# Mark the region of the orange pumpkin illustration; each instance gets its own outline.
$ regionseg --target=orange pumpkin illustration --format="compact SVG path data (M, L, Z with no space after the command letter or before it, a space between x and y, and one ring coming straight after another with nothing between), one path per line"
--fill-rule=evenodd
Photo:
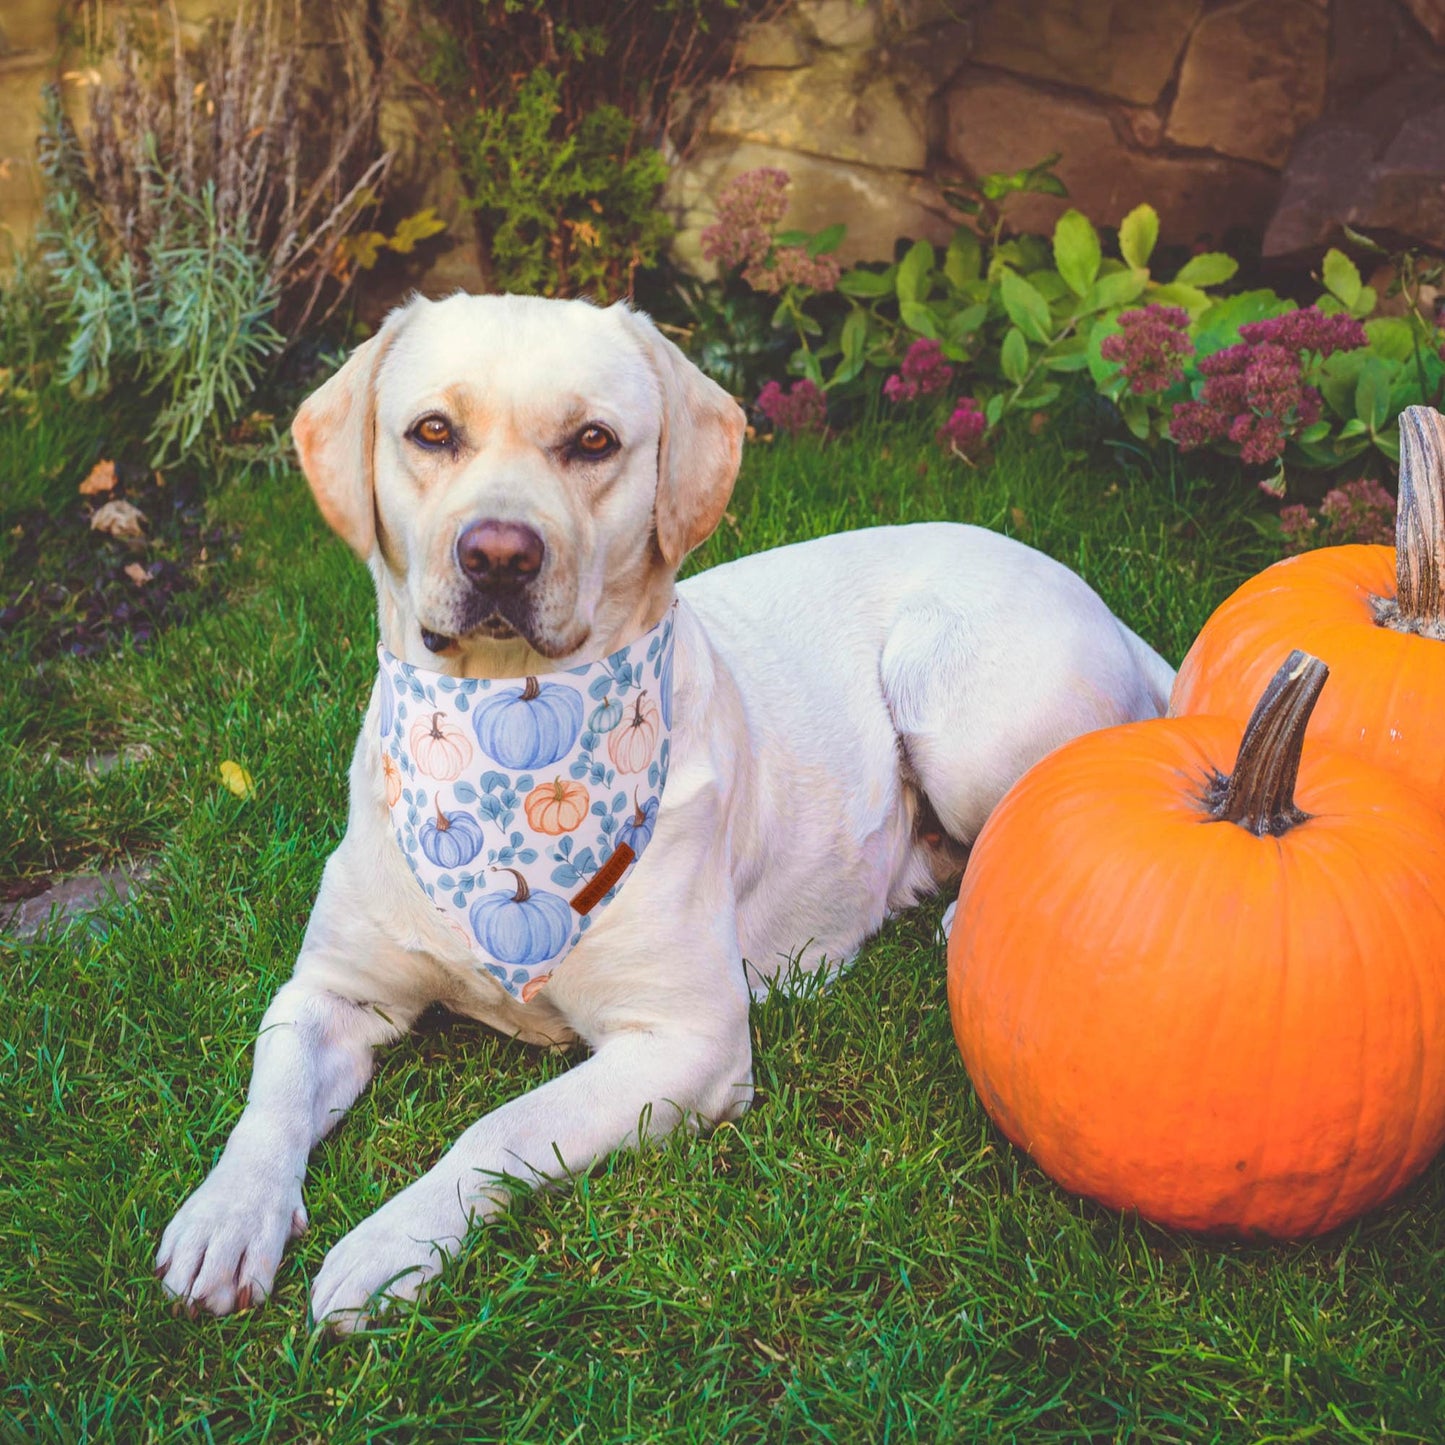
M383 753L382 760L386 799L389 807L395 806L400 797L402 789L402 780L400 770L395 760L387 753Z
M621 723L608 736L607 749L609 757L619 772L626 774L644 772L652 761L658 738L661 720L657 705L645 690L640 692Z
M412 755L419 770L430 777L443 781L449 781L457 778L472 756L472 745L461 730L448 721L444 713L437 712L420 717L413 725L409 737Z
M590 798L587 789L580 783L558 778L535 787L525 798L524 807L529 824L537 831L555 836L574 831L587 816Z

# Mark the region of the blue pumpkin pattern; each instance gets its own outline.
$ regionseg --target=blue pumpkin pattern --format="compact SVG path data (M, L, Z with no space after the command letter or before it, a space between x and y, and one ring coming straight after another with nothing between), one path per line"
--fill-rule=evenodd
M621 723L625 710L623 703L604 693L603 698L589 716L587 726L590 731L601 734L609 733Z
M662 648L662 659L659 671L659 706L665 728L671 730L673 723L673 665L674 649L666 643L671 641L670 634Z
M572 688L528 677L522 688L508 688L497 693L474 714L473 725L481 749L507 768L536 769L553 765L570 751L582 729L583 707L581 694Z
M654 834L669 770L673 612L631 644L599 660L533 679L457 678L403 662L379 646L380 679L374 722L388 782L386 796L396 841L423 895L470 945L478 965L522 1003L529 1003L625 883ZM416 719L436 716L475 733L479 750L457 778L438 778L419 768L409 749ZM605 741L643 692L658 699L663 718L653 754L638 778L619 779ZM553 775L582 782L592 798L588 816L561 837L534 830L523 806L529 792Z
M468 864L478 855L483 845L483 832L478 820L470 814L461 810L444 814L438 803L435 816L424 821L418 830L418 843L422 851L431 862L449 870Z
M627 844L638 856L651 840L655 826L661 798L654 795L644 803L638 803L634 795L634 812L631 818L620 825L618 831L618 841Z
M396 709L396 696L391 680L384 672L379 675L377 684L380 734L383 740L388 739L395 725Z
M524 876L516 870L510 869L517 882L516 893L509 897L505 892L488 892L472 906L470 918L473 933L486 950L503 963L525 967L551 960L565 947L572 930L572 912L567 902L556 894L531 890Z

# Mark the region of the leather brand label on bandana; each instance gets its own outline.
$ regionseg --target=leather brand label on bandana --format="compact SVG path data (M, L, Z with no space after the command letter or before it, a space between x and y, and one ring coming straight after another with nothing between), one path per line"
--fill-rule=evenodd
M386 797L397 841L420 887L493 976L523 1002L529 1002L614 897L651 841L667 778L672 718L674 608L659 624L630 645L590 665L523 679L460 679L405 664L379 645L378 716Z

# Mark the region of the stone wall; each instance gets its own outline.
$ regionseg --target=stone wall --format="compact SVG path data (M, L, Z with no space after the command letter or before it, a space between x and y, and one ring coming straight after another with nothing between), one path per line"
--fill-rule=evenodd
M1445 0L792 0L779 15L746 34L733 79L714 96L701 138L674 174L670 197L679 219L678 255L694 265L718 188L735 174L759 165L778 165L794 176L790 224L812 229L846 219L845 258L888 258L898 236L945 238L958 220L944 200L945 186L993 171L1020 169L1055 151L1071 198L1022 197L1009 210L1017 224L1044 230L1067 203L1108 224L1143 199L1157 207L1167 241L1263 247L1267 255L1308 254L1334 237L1341 221L1445 250ZM40 187L34 159L41 84L65 74L77 37L63 33L60 15L86 12L53 0L0 0L0 227L23 241L39 211ZM416 98L398 94L383 109L383 132L405 158L394 174L412 178L408 200L437 206L456 220L423 287L433 291L478 284L481 275L470 224L459 212L456 178L435 172L437 148ZM186 26L233 11L235 0L179 0ZM82 91L73 73L66 93L79 111Z
M1160 212L1164 239L1186 244L1258 246L1270 255L1308 252L1336 237L1340 221L1445 250L1445 0L865 0L796 0L783 16L753 29L741 53L738 73L717 101L704 135L673 183L681 221L678 252L695 265L716 190L735 174L758 165L780 166L795 179L788 224L814 229L839 219L849 222L845 258L888 259L898 236L945 238L957 222L942 194L948 183L1023 168L1056 151L1070 198L1028 196L1011 203L1009 215L1021 227L1046 230L1067 204L1106 224L1146 199Z

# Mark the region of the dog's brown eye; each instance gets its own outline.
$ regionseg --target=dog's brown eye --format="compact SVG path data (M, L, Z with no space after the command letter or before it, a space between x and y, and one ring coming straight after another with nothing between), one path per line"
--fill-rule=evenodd
M606 455L617 449L619 443L614 433L604 426L594 423L586 426L580 431L575 439L575 447L578 454L589 459L595 459Z
M453 440L453 433L450 424L443 416L431 415L421 419L412 429L412 436L424 446L434 448L449 446Z

